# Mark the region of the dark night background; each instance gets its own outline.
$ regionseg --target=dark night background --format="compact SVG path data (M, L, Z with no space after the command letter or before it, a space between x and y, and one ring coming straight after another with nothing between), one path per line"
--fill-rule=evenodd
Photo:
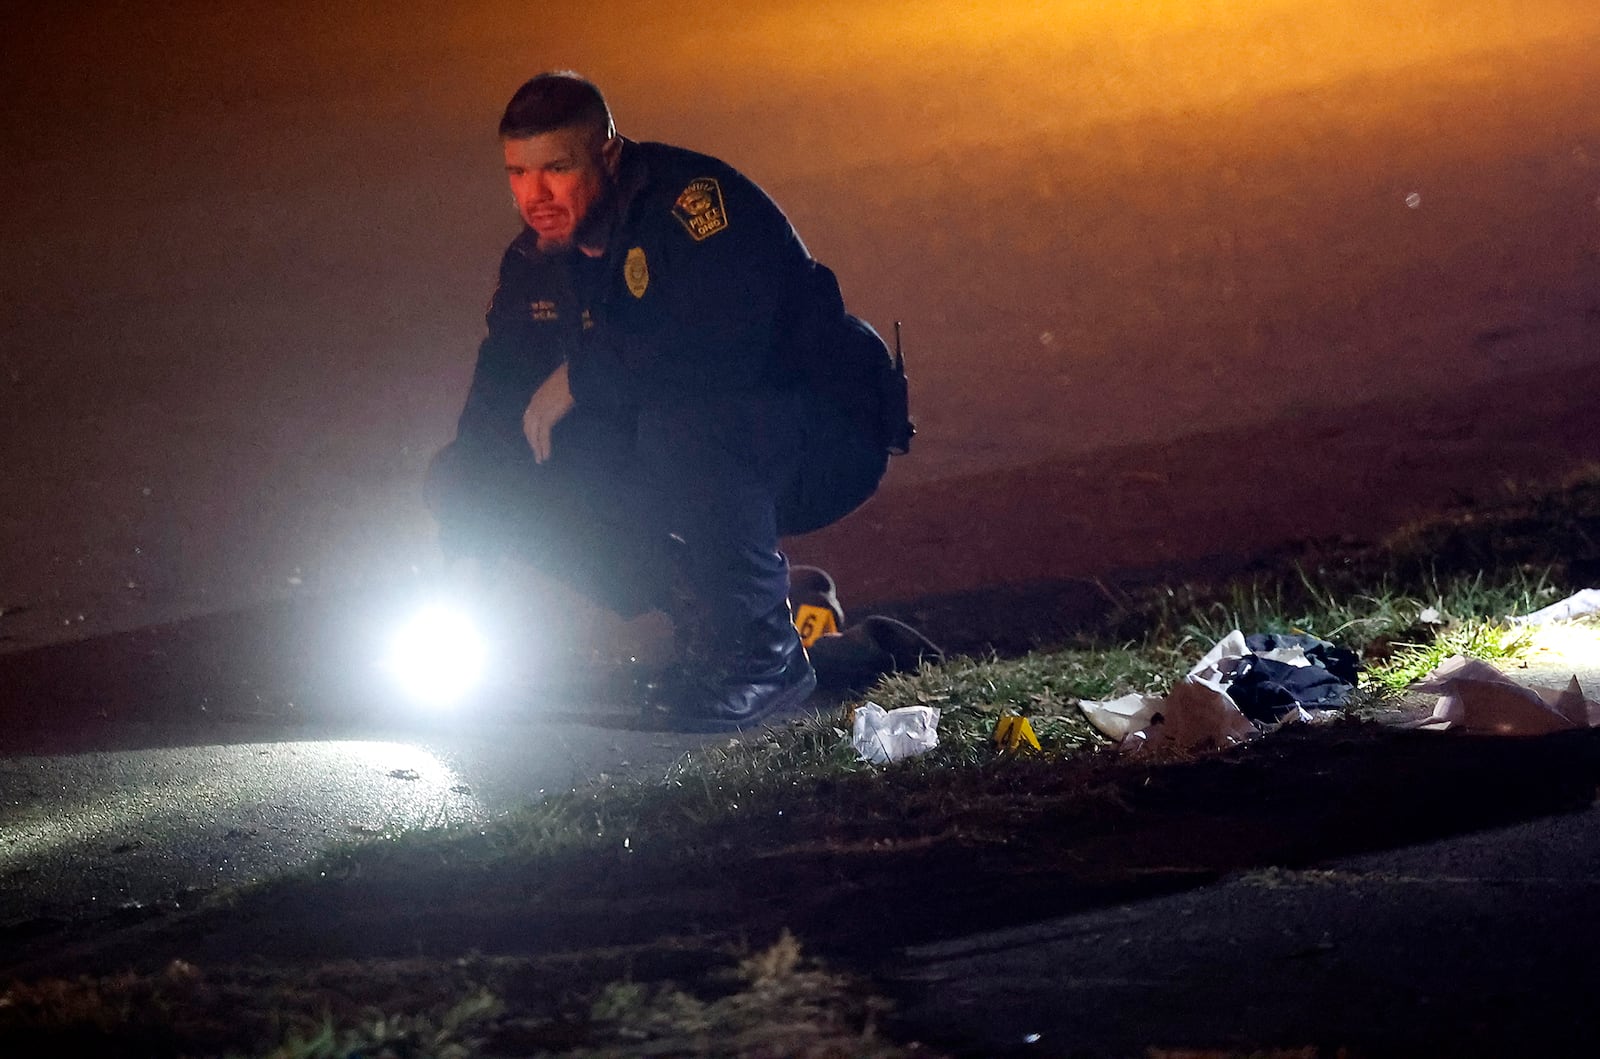
M1591 0L1413 0L1351 7L1294 0L978 5L955 3L275 3L32 4L8 16L4 33L0 357L0 648L14 648L279 598L394 580L430 554L418 483L428 457L452 432L501 248L516 231L492 132L504 99L531 72L573 67L605 87L623 132L721 155L769 188L819 257L837 269L853 308L882 328L904 319L923 435L871 509L793 551L836 568L857 600L1081 573L1218 551L1320 529L1376 533L1407 513L1396 495L1558 469L1584 454L1509 409L1542 392L1551 416L1588 415L1600 328L1600 14ZM1224 472L1294 473L1313 455L1328 494L1260 529L1234 485L1227 518L1216 517L1210 484L1183 469L1202 456Z

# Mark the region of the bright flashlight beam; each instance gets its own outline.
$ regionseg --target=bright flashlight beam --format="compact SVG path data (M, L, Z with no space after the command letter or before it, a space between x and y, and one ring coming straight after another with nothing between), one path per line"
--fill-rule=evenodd
M436 604L423 609L396 632L383 667L409 697L425 705L446 706L456 703L477 687L483 678L488 654L485 643L472 619L458 609Z

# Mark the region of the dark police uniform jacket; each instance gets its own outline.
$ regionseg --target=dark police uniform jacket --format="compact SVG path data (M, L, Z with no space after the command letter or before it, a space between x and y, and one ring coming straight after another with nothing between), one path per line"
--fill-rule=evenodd
M533 392L560 363L567 361L572 394L578 407L624 414L646 400L671 400L674 394L733 394L790 388L803 376L806 351L843 310L832 274L815 263L783 212L757 185L714 157L662 144L623 141L613 225L604 257L590 259L576 251L542 256L529 229L511 243L502 260L469 396L459 422L458 439L469 446L525 448L521 419Z

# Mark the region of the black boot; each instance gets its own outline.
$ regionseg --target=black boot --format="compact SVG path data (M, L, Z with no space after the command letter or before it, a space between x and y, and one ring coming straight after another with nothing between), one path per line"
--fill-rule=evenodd
M681 731L731 731L753 727L772 714L800 706L816 687L816 677L785 603L732 637L720 637L699 645L685 658L678 678L662 691L671 725Z

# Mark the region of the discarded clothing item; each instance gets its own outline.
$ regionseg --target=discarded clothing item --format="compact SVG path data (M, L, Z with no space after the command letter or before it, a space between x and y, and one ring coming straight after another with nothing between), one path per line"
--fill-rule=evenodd
M1132 694L1105 701L1084 700L1078 704L1093 727L1120 743L1124 750L1184 751L1231 746L1257 736L1258 730L1224 691L1245 645L1243 635L1235 630L1216 644L1167 695Z
M1458 728L1482 734L1533 735L1600 726L1600 705L1585 698L1575 675L1565 689L1519 685L1490 663L1455 655L1443 662L1426 677L1412 685L1417 690L1440 693L1431 717L1417 726L1432 729Z
M1515 624L1534 626L1553 622L1566 621L1582 616L1600 612L1600 589L1588 588L1573 594L1563 600L1522 617L1515 617L1510 620Z
M943 662L943 651L912 626L887 616L870 615L848 629L834 578L819 567L795 565L790 568L790 593L793 617L816 671L819 687L837 690L862 689L889 673L915 671L923 661Z
M1341 706L1353 688L1358 664L1353 652L1311 636L1257 634L1247 637L1236 629L1218 641L1166 696L1132 694L1113 700L1079 702L1090 724L1128 749L1160 746L1186 750L1232 745L1252 737L1265 728L1288 722L1315 720L1318 712Z
M1279 652L1292 652L1298 648L1305 660L1328 671L1341 681L1352 686L1358 682L1359 659L1353 651L1316 637L1304 634L1258 634L1245 637L1248 650L1257 655L1283 661L1292 661L1287 657L1280 656Z
M937 727L941 711L927 706L911 706L888 710L870 701L854 709L851 740L853 748L862 760L880 764L897 761L924 753L938 745Z
M1213 647L1189 674L1216 689L1225 691L1249 719L1265 727L1284 721L1294 709L1325 710L1341 707L1355 686L1359 664L1354 652L1312 636L1301 634L1243 634L1234 629Z
M793 620L805 646L809 648L822 636L839 632L844 626L845 616L837 595L837 586L832 576L820 567L797 565L789 569L789 595Z
M1247 718L1264 725L1276 724L1296 708L1327 710L1342 706L1354 686L1327 670L1310 662L1297 665L1254 654L1245 655L1225 691Z
M837 689L863 688L889 673L917 671L923 661L938 663L944 660L943 651L910 625L885 616L871 615L839 634L827 635L817 640L809 652L821 687Z
M1354 652L1306 634L1257 634L1241 637L1245 650L1236 654L1225 653L1213 666L1226 677L1225 690L1246 716L1258 724L1268 726L1283 722L1295 710L1329 710L1342 706L1355 685L1359 664ZM1218 647L1235 648L1237 630L1221 642Z

